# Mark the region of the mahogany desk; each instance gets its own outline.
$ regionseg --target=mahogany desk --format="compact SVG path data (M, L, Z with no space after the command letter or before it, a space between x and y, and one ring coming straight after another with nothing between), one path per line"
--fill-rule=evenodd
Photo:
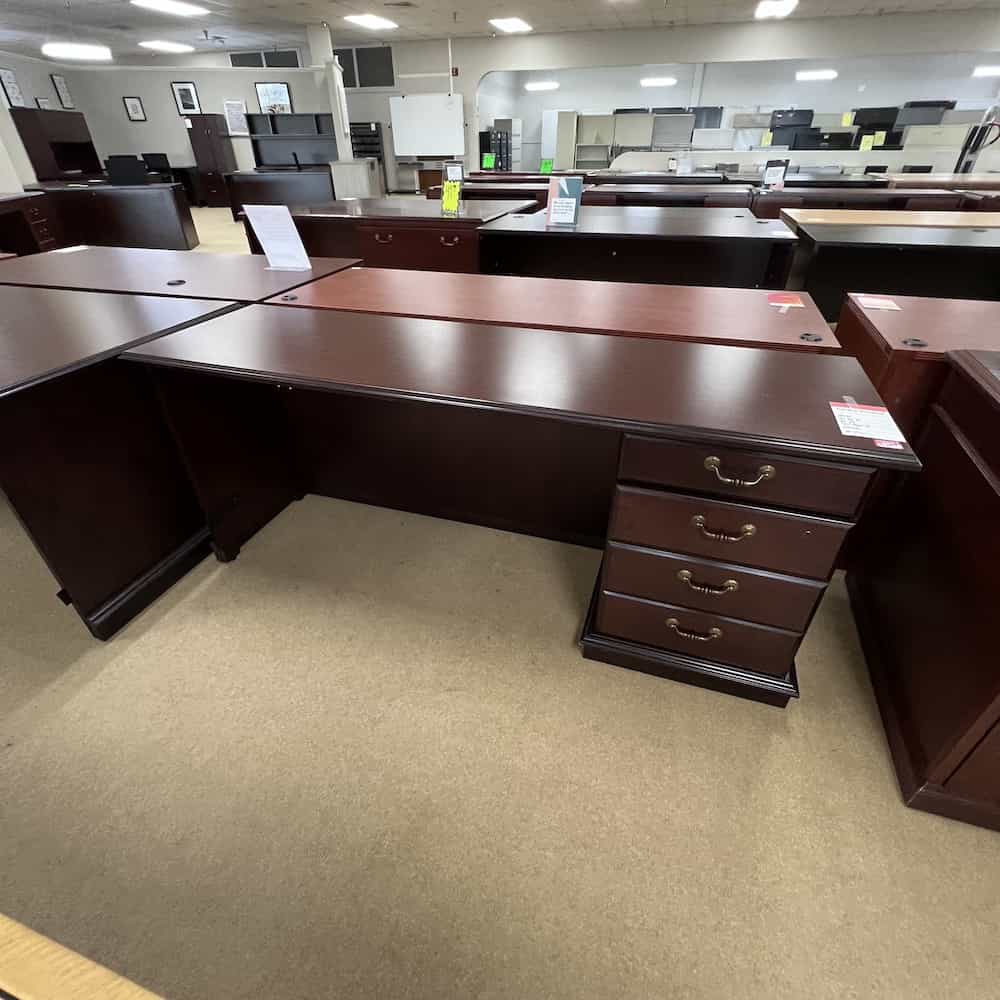
M1000 173L927 173L921 174L903 173L881 175L891 187L964 189L971 190L1000 190Z
M827 320L836 320L847 291L993 300L1000 298L1000 229L939 227L818 225L801 223L798 228L799 241L787 287L809 291Z
M693 184L625 184L607 183L586 188L583 193L582 205L658 206L663 207L723 207L750 208L752 188L745 185Z
M485 273L710 286L782 288L785 284L795 241L795 235L780 221L758 220L746 209L582 206L576 227L548 227L545 213L506 216L481 227L481 268Z
M369 313L584 332L841 354L838 340L807 295L800 296L801 306L784 309L769 302L770 293L761 290L657 285L509 276L419 272L394 269L354 268L269 299L270 303Z
M948 374L948 353L961 350L1000 350L1000 302L900 296L890 296L900 311L865 308L857 294L848 294L839 319L837 334L846 351L859 360L903 432L915 439L922 428Z
M0 284L72 289L248 302L259 301L360 263L357 259L329 258L311 258L311 271L268 270L264 257L242 254L194 254L182 251L92 247L84 247L34 255L17 261L0 276Z
M515 180L506 182L494 181L490 182L476 181L469 181L463 184L461 194L462 200L499 201L535 201L537 209L547 207L549 185L547 181L527 181ZM441 201L442 185L436 185L427 188L427 199L434 201Z
M777 218L784 209L843 209L895 211L956 211L962 208L964 197L959 193L941 189L865 188L861 190L841 187L818 188L804 187L791 190L757 190L753 202L753 213L761 218Z
M0 251L21 255L33 254L56 248L62 242L62 235L49 198L43 191L33 191L0 195Z
M1000 830L1000 659L997 652L996 621L1000 600L997 572L1000 556L1000 353L962 351L951 355L949 370L930 410L917 445L925 470L903 483L879 532L865 549L862 565L847 575L850 596L904 800L912 807Z
M667 171L620 171L605 169L586 173L584 182L591 184L621 183L628 184L722 184L725 179L723 174L718 172L704 172L685 174Z
M477 227L509 213L536 209L534 200L462 201L456 217L443 217L439 202L416 198L343 200L320 205L291 207L291 213L310 257L335 257L360 258L369 266L405 268L441 271L478 272L480 247ZM249 245L253 253L262 252L251 227L245 223Z
M485 171L480 170L469 172L466 176L469 181L493 183L524 182L546 183L553 177L565 177L570 176L583 177L587 174L585 170L555 170L548 174L543 174L539 172L511 171Z
M825 210L801 208L782 208L780 214L780 219L796 233L802 224L871 226L875 225L984 228L1000 227L1000 213L965 211L901 211L853 210L837 209Z
M852 358L435 321L255 304L129 352L126 357L151 369L222 560L234 559L243 544L293 500L310 492L608 547L582 642L586 656L782 705L797 694L794 654L833 567L835 557L876 468L916 469L910 449L890 450L839 432L828 401L849 397L878 406L876 392Z
M785 179L785 188L832 188L865 189L884 188L890 185L886 175L836 174L799 172L788 174ZM749 172L725 174L727 182L745 183L759 186L764 178L762 173ZM776 150L774 157L781 160L783 151ZM902 176L909 178L914 175L907 174ZM915 185L909 185L914 187L931 185ZM936 183L934 187L944 186Z
M95 637L107 638L210 552L208 531L148 380L137 378L135 369L113 360L122 350L234 307L234 303L31 288L0 287L0 486L58 583L62 600L72 605Z

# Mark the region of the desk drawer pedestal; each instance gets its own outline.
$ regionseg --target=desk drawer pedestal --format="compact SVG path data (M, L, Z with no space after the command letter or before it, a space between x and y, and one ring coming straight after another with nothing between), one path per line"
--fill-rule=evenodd
M623 443L604 559L581 641L584 656L781 706L798 694L794 657L833 570L840 549L869 478L864 469L729 448L724 449L724 470L739 469L740 475L718 475L721 466L695 445L627 436ZM768 469L763 477L753 470Z

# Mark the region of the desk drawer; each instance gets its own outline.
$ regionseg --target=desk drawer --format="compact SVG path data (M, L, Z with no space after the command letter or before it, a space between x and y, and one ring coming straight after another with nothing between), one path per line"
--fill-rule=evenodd
M31 225L32 234L39 245L48 242L54 241L55 237L48 223L46 222L38 222Z
M596 621L597 629L600 633L691 656L733 665L756 672L783 677L791 668L801 637L798 633L772 628L678 606L636 598L603 590L599 599Z
M764 572L726 563L704 560L669 552L611 542L605 553L602 585L604 589L795 631L804 631L825 588L822 583Z
M851 525L845 522L784 512L776 510L618 485L613 503L609 539L768 569L791 575L826 580L830 574L839 549Z
M803 460L753 451L745 451L711 444L701 445L627 435L623 442L618 479L685 489L747 501L846 517L855 515L873 473L864 468ZM739 480L743 484L723 480Z
M45 199L29 199L26 205L25 210L30 223L44 221L45 217L45 212L42 205L31 204L34 201L42 201Z
M375 226L361 224L359 228L360 253L367 266L393 267L466 273L478 272L479 261L478 234L475 229L465 230L442 228Z

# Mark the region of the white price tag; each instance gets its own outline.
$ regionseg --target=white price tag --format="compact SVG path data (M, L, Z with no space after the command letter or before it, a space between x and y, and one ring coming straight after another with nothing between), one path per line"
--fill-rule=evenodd
M885 297L864 295L859 295L856 300L863 308L872 310L901 311L901 307L893 300Z
M550 224L564 224L573 225L576 221L576 212L577 200L571 197L567 198L557 197L549 202L550 208L549 219Z
M851 403L830 401L830 405L839 429L843 435L869 438L878 442L905 442L905 438L885 407Z

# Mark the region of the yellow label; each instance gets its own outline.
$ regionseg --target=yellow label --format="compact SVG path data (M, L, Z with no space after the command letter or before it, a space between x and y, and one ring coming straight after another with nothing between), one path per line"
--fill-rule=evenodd
M461 183L457 181L445 181L442 188L441 207L444 214L454 215L458 215L461 187Z
M876 131L874 135L874 146L879 147L884 146L887 136L887 131Z
M860 152L868 152L873 149L875 136L870 134L862 137L860 145Z
M854 111L849 112L844 112L841 117L841 127L849 127L854 125Z
M762 147L770 147L772 143L773 137L772 131L768 130L764 132L761 143Z

